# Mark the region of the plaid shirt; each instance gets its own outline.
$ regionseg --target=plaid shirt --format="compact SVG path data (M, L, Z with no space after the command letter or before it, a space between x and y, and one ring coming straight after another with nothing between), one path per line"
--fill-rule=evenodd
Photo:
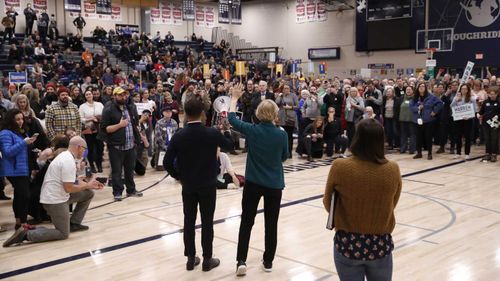
M167 122L165 118L161 118L157 123L155 129L155 145L157 146L154 148L160 151L166 151L167 149L168 144L170 141L173 135L177 130L178 129L178 125L176 121L172 119L171 120ZM169 127L171 131L169 136L168 134L169 129Z
M77 106L69 101L68 106L64 107L58 102L49 106L46 111L45 120L47 131L48 138L51 140L57 135L64 135L67 128L71 127L75 128L77 135L80 135L81 131L81 121L79 111Z
M122 112L122 114L123 118L128 120L129 122L127 126L126 128L125 126L125 138L126 136L125 144L121 146L115 146L116 149L121 150L123 151L132 149L135 146L132 121L130 117L129 113L126 107L125 106Z

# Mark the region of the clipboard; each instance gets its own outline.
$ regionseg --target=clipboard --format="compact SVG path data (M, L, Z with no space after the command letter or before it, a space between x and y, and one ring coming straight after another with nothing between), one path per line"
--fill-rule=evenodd
M334 216L338 197L338 195L337 191L333 190L332 195L329 213L327 222L326 227L329 230L333 230L335 226Z

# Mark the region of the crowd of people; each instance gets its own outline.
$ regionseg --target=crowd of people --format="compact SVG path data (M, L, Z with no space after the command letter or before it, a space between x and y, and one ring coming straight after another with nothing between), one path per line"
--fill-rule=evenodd
M12 49L36 46L33 55L11 55L17 71L22 72L30 59L35 62L30 81L21 87L4 82L0 102L1 127L0 140L2 185L0 199L10 200L3 192L6 178L14 188L13 204L16 233L3 244L9 246L28 240L36 242L65 239L70 232L89 229L81 223L93 196L92 189L103 189L103 183L95 175L103 172L103 153L108 150L113 200L122 201L125 189L127 197L142 197L134 182L134 175L144 175L149 165L159 170L165 169L183 185L187 270L193 269L200 261L195 255L194 238L195 207L200 204L203 228L204 271L217 267L219 261L213 257L211 248L215 187L226 188L231 181L237 187L245 186L238 250L238 275L244 275L250 234L260 197L275 203L266 204L266 249L263 266L266 271L271 271L276 248L276 232L281 194L284 184L282 162L296 155L311 161L324 156L345 158L348 147L357 147L360 156L364 148L355 142L359 125L364 120L372 120L384 128L386 149L412 154L415 159L422 158L425 150L429 161L433 159L434 145L438 154L448 151L458 159L464 153L466 161L471 158L471 146L485 144L486 152L483 161L496 162L498 152L500 103L499 96L500 79L491 74L485 79L471 77L464 83L441 72L435 77L423 76L365 80L359 77L312 78L300 74L295 78L265 74L252 68L244 81L235 75L235 59L224 42L217 47L222 54L206 58L202 45L194 51L188 46L181 52L176 48L171 34L152 38L135 35L121 38L120 57L145 61L151 77L142 82L138 69L128 73L109 63L106 47L95 54L80 47L81 61L68 60L56 50L57 42L44 49L45 40L35 33L35 38L28 35L20 47L14 42ZM246 180L235 175L224 152L234 154L247 153ZM212 105L219 97L231 97L230 116L213 109ZM33 225L50 219L56 230L40 230ZM472 115L459 116L455 108L472 107ZM78 203L70 218L67 205ZM204 63L210 64L210 73L203 73ZM224 69L229 69L231 77L224 80ZM205 190L197 190L208 183ZM199 142L202 135L207 139Z

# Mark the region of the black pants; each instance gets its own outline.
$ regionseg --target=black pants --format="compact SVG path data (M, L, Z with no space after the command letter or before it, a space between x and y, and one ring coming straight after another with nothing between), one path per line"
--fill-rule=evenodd
M325 138L325 141L327 145L325 151L327 156L329 157L333 156L334 152L339 152L343 154L346 150L348 145L348 139L344 137L341 136L343 135L339 135L333 138Z
M283 127L286 132L288 136L288 143L289 157L292 157L293 139L293 132L295 127L293 126L283 126Z
M347 131L348 140L348 144L350 145L352 141L355 134L356 126L355 122L347 122L348 126Z
M25 35L30 35L32 34L32 30L34 22L35 21L28 21L26 22Z
M324 143L322 139L318 139L315 141L312 140L312 137L308 137L306 136L303 141L305 150L308 156L308 157L321 158L323 154L323 145Z
M488 154L492 154L496 155L498 152L499 143L498 141L500 132L499 129L495 129L493 128L489 125L485 123L485 124L482 125L482 131L484 132L484 136L486 147L486 153Z
M29 205L28 214L34 218L32 219L39 220L47 220L48 216L47 212L46 211L43 207L42 203L40 203L41 183L39 184L32 182L30 185L30 201Z
M84 135L86 142L88 146L88 159L90 164L93 165L95 164L98 168L103 166L102 165L103 159L104 145L102 141L98 139L97 138L97 133L93 134L86 134Z
M8 36L9 40L13 40L12 39L14 36L14 28L5 28L4 33L4 37L6 40Z
M185 249L183 254L188 257L193 257L196 255L195 238L195 226L198 206L199 204L202 226L202 236L201 240L203 252L203 258L208 259L212 257L214 231L213 230L213 220L216 203L216 187L201 188L200 191L192 192L182 192L184 219L184 229L183 236Z
M451 147L455 147L455 138L453 137L454 133L455 126L453 124L453 118L449 118L447 122L441 122L439 128L440 126L440 147L444 148L449 139L450 141Z
M421 154L423 148L428 151L428 155L432 155L432 135L434 122L427 122L429 123L425 123L422 125L417 125L417 131L416 129L417 137L417 154ZM425 142L425 146L424 148L424 144Z
M254 223L258 205L261 197L264 197L265 238L265 251L263 255L263 260L267 262L272 262L276 253L277 241L277 228L280 209L280 203L282 195L282 190L280 189L267 188L248 181L247 180L243 191L242 204L242 211L238 242L237 257L237 261L246 261L251 233Z
M233 183L233 180L230 174L229 173L225 173L223 176L223 182L219 180L217 180L216 186L217 184L217 189L227 189L229 183Z
M127 189L127 193L130 194L136 191L134 179L134 170L136 162L136 152L135 148L128 150L123 151L119 150L114 147L108 145L110 165L111 163L112 181L113 195L122 195L124 189L124 185L122 181L122 171L124 172L125 184Z
M387 140L389 147L395 147L397 142L397 131L396 127L397 123L395 119L393 118L384 118L384 127L386 135Z
M466 139L465 140L465 155L469 155L470 154L471 146L471 141L473 133L473 119L468 119L470 120L465 120L455 121L454 125L456 129L455 134L456 149L456 153L460 155L461 154L462 144L462 138Z
M27 219L29 204L29 192L30 184L28 176L19 176L15 177L6 177L12 185L14 190L13 207L14 214L16 219L20 219L20 223L26 223Z

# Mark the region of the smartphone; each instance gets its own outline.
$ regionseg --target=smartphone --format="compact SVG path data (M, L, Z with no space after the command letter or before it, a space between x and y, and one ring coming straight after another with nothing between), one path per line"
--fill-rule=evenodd
M35 135L34 133L32 137L37 138L39 135L39 133L35 133Z
M108 179L107 177L97 177L96 180L104 185L107 183Z

